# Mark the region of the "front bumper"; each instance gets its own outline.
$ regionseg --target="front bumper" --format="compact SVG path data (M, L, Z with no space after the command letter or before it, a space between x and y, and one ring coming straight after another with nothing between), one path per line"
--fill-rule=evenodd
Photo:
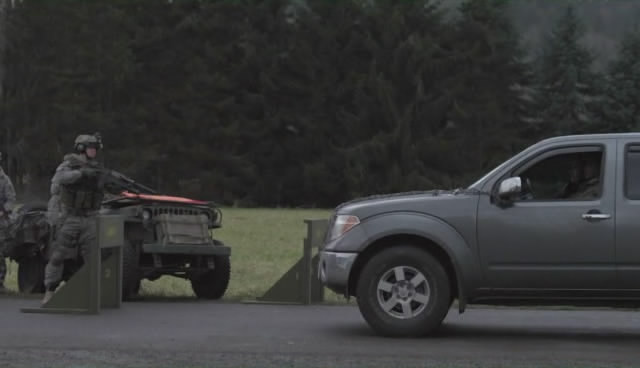
M319 255L318 276L322 283L324 285L336 293L346 295L350 272L358 254L356 253L337 252L327 251L320 251Z
M229 246L190 244L172 244L168 245L158 244L152 244L144 243L141 250L145 253L160 254L173 254L194 255L217 256L230 256L231 250Z

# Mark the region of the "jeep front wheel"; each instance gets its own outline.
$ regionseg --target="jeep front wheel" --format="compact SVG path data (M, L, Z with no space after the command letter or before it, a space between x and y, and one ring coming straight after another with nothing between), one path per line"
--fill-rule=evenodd
M374 331L384 336L401 337L423 336L431 333L439 326L446 315L451 304L451 291L447 274L440 262L426 251L413 246L395 246L379 253L372 257L363 268L358 283L356 293L359 308L364 318Z
M230 280L230 258L227 256L214 256L214 269L206 271L205 273L191 279L192 289L198 298L207 299L220 299L226 291Z
M38 254L34 256L21 259L18 268L18 287L20 292L29 294L36 293L44 293L45 290L44 279L46 263L42 256Z
M135 298L138 294L140 287L141 279L138 265L139 259L139 248L134 242L126 240L122 248L122 300L129 301Z

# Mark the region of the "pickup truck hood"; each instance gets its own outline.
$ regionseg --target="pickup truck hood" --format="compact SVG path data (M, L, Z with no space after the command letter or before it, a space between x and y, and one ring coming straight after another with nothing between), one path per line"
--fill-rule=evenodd
M348 214L358 216L361 221L372 216L393 212L415 212L429 215L455 222L462 217L475 218L475 214L479 192L474 190L457 190L453 191L437 190L430 191L420 191L385 194L359 198L339 205L334 212L338 214Z

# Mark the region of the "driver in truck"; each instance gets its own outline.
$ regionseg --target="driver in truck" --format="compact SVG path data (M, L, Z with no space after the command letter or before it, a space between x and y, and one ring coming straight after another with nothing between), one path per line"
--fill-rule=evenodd
M599 162L593 159L583 161L579 166L573 167L570 172L570 178L569 182L565 187L562 198L569 199L592 199L598 197L599 193L600 172L598 163Z

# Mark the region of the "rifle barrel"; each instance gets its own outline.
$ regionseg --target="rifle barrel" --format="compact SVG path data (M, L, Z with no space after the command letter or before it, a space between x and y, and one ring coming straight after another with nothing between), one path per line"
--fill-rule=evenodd
M109 178L111 183L121 188L126 190L131 191L137 194L143 193L150 194L157 194L157 192L149 187L139 183L123 174L116 171L107 169L101 171Z

